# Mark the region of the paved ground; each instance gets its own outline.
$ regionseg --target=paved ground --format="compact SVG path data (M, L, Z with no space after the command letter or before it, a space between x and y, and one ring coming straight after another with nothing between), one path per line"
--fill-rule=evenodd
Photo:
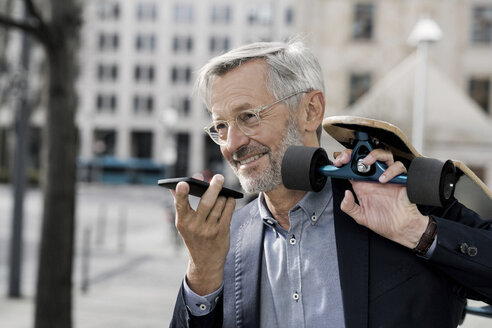
M125 328L146 327L166 327L170 321L175 297L186 267L186 253L174 240L173 226L167 219L166 205L171 203L169 191L156 187L115 187L82 185L79 189L77 208L77 232L74 280L74 317L75 327L88 328L117 327ZM32 328L33 300L40 225L41 199L39 190L31 190L27 193L25 202L24 261L22 290L24 297L18 300L12 300L5 297L7 293L7 268L11 213L11 193L7 186L0 186L0 328ZM84 239L90 240L89 283L86 293L81 290L83 284L82 267L84 244Z
M166 208L171 204L171 197L168 191L155 187L117 187L81 185L78 192L77 217L77 233L74 281L74 327L79 328L160 328L168 326L172 313L175 297L186 267L186 251L175 242L174 226L168 221ZM7 268L11 213L11 192L8 186L0 185L0 328L31 328L33 320L33 298L40 225L41 199L39 190L31 190L27 193L25 204L24 258L23 281L22 289L24 297L16 300L6 298L7 290ZM85 240L90 240L89 283L86 293L81 290L83 283L82 267ZM492 319L469 316L462 327L471 328L492 327Z

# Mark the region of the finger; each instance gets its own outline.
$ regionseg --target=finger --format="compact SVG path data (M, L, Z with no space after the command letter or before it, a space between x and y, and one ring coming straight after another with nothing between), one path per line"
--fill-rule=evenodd
M352 151L351 149L346 149L342 151L339 156L335 158L333 164L338 167L343 165L349 163L351 159L351 155Z
M367 165L371 165L375 163L377 161L384 163L388 166L392 165L394 162L393 155L390 151L382 149L373 149L365 158L364 157L363 164Z
M222 210L222 215L219 220L218 222L222 227L224 229L229 229L233 213L235 209L235 204L236 206L235 199L232 197L228 197L223 211Z
M223 196L219 196L216 201L208 216L206 220L207 220L208 223L215 223L219 220L222 215L224 208L226 204L226 198Z
M218 195L223 185L224 179L223 175L217 174L212 179L208 188L201 198L197 207L197 213L202 217L206 218L214 206L217 200Z
M388 181L401 174L407 173L406 167L404 166L402 162L398 161L397 161L387 168L383 174L379 177L379 182L384 183Z
M189 203L188 196L190 188L188 184L185 182L181 182L176 185L176 190L172 192L172 193L174 197L174 204L176 211L177 215L181 216L182 215L184 216L191 208L190 204Z
M355 203L355 199L354 196L351 191L347 190L346 189L345 194L340 206L341 210L353 218L358 222L358 220L360 212L360 206Z

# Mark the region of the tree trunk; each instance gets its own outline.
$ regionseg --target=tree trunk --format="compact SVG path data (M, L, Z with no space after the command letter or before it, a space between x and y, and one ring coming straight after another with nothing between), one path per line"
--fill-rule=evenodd
M75 83L77 75L76 55L78 50L79 30L81 20L79 7L76 0L52 0L51 21L48 26L49 32L45 45L49 66L49 95L45 131L46 148L45 152L46 160L44 194L44 205L36 300L35 328L68 328L72 326L72 262L74 245L76 164L77 132L75 125L76 100Z

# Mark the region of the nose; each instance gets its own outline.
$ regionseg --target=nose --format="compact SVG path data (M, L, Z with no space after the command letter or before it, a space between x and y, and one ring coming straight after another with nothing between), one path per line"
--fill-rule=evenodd
M227 137L226 144L225 146L228 152L233 153L240 148L245 145L249 143L249 137L244 134L238 127L236 124L230 124L228 128L228 133Z

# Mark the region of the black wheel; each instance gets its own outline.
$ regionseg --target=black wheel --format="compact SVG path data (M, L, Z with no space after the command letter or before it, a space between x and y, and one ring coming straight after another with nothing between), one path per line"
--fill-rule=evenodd
M281 171L283 183L288 189L311 191L320 191L326 183L327 177L317 171L319 167L327 165L329 162L328 157L324 149L320 148L301 146L290 146L286 151L283 158Z
M456 170L452 161L448 160L444 162L432 158L416 157L412 161L408 170L407 187L407 193L410 201L415 204L437 206L444 206L453 198L456 181Z

